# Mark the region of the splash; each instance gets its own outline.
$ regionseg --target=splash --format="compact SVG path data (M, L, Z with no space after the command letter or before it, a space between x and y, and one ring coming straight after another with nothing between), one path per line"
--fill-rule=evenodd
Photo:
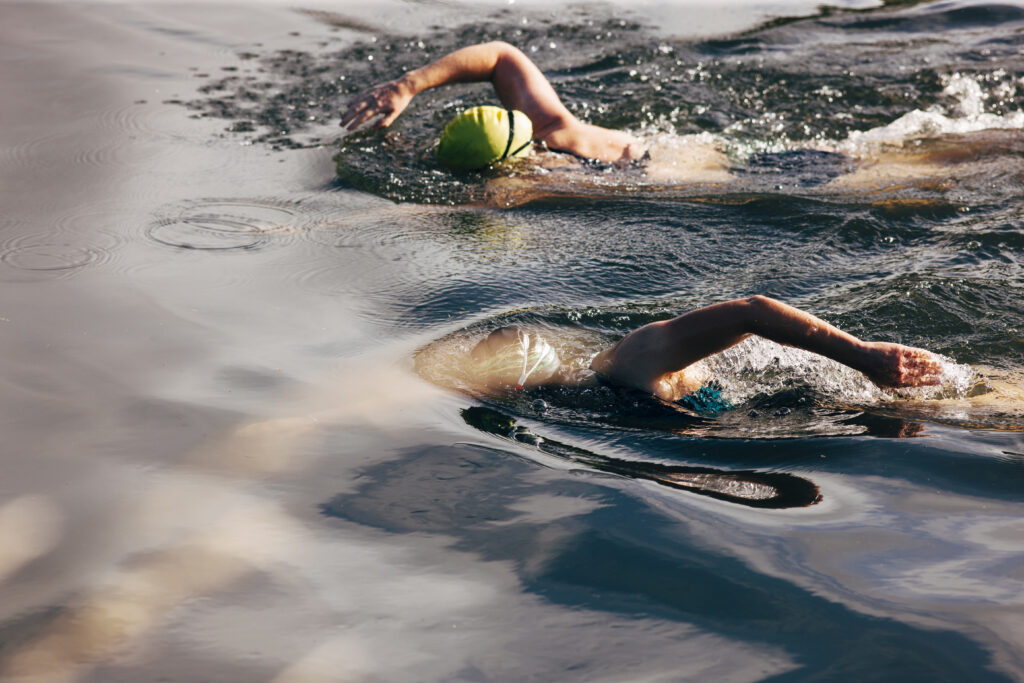
M883 389L875 385L862 374L837 362L800 349L783 346L761 338L753 337L702 362L722 386L724 395L733 403L739 405L763 396L768 396L797 388L808 388L825 400L839 405L866 406L894 401L917 400L965 399L984 390L984 379L971 367L940 356L941 372L938 385L912 388Z
M852 153L862 153L877 143L900 144L921 138L968 134L991 129L1024 129L1024 111L1016 110L1000 114L988 111L986 103L992 99L1003 105L1014 100L1019 82L1008 78L1004 70L1000 69L988 74L969 74L955 72L942 78L943 86L942 94L953 101L948 107L937 103L926 109L914 109L888 124L864 131L852 132L845 141L838 143L837 148ZM983 88L983 81L995 81L995 87Z

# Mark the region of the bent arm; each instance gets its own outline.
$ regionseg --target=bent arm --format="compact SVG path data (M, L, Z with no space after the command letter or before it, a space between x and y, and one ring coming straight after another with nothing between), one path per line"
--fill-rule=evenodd
M341 125L352 130L376 116L384 115L375 126L379 128L389 126L405 108L414 96L426 90L448 84L464 82L491 82L500 100L506 107L523 111L531 120L537 137L542 139L547 130L566 125L575 119L562 103L544 75L528 57L512 45L498 41L459 49L429 64L409 72L395 80L375 86L362 94L353 102L342 116Z
M553 149L572 153L581 157L613 162L642 157L642 144L632 135L581 122L564 106L548 80L534 63L518 49L507 43L496 41L459 49L427 65L407 73L398 79L374 86L357 97L342 115L341 125L351 131L379 115L375 128L386 128L402 113L414 96L426 90L448 84L463 82L491 82L496 93L504 106L524 112L531 119L534 139L544 141Z
M666 376L681 371L699 360L729 348L753 334L778 343L803 349L829 358L862 372L881 387L915 386L938 383L939 363L932 354L921 349L883 342L865 342L812 315L767 297L754 296L712 305L686 313L670 320L651 323L630 333L614 347L598 355L592 364L593 369L627 385L639 388L655 390Z

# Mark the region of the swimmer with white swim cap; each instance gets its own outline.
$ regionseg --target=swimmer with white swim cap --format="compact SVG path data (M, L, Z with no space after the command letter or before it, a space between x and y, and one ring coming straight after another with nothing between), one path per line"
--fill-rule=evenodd
M631 332L613 346L596 354L589 366L603 382L650 394L669 402L699 401L698 409L715 402L715 390L697 362L737 344L752 335L816 353L860 371L882 389L934 385L940 382L941 366L938 357L923 349L885 342L867 342L845 332L808 313L761 295L709 305L683 314L672 319L650 323ZM520 329L508 327L497 329L472 350L469 366L476 382L483 388L496 391L565 382L558 371L559 361L553 349L543 340Z
M566 152L581 158L609 162L626 162L641 159L645 152L643 144L630 134L585 123L577 119L562 103L549 82L535 64L522 52L510 44L498 41L462 48L394 80L377 85L358 95L341 116L341 125L351 131L377 116L376 128L386 128L402 113L415 95L429 89L452 83L490 81L507 112L520 112L532 125L532 140L542 143L552 150ZM438 148L439 160L450 168L461 169L479 168L509 157L480 155L475 142L468 146L475 148L463 159ZM481 140L481 133L471 132L469 137Z

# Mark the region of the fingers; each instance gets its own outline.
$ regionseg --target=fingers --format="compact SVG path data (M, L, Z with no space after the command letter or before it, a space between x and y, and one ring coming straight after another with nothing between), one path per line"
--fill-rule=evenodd
M938 358L929 352L922 349L904 346L901 350L899 368L899 382L901 386L926 386L939 384L941 380L942 367Z
M380 105L376 102L376 98L369 97L365 97L353 104L343 115L341 119L341 126L346 128L350 131L354 130L367 121L380 113Z
M364 113L367 108L371 106L373 88L362 93L350 104L341 117L341 125L346 128L351 122Z
M384 128L390 126L393 121L399 116L400 112L396 110L393 110L385 116L376 124L375 128Z
M866 373L872 381L882 388L894 388L940 385L943 374L943 366L940 358L923 349L884 342L876 342L872 345L876 351L879 364L872 370Z
M374 107L367 107L353 115L351 120L346 127L350 132L356 129L364 123L380 113Z
M400 113L403 107L397 105L396 93L393 84L388 83L375 86L361 94L348 108L341 117L341 126L350 131L354 130L374 117L380 115L384 115L383 119L378 122L375 127L380 128L389 126Z
M367 107L367 102L363 99L362 101L358 101L349 106L347 110L342 115L340 125L343 127L348 127L351 122Z

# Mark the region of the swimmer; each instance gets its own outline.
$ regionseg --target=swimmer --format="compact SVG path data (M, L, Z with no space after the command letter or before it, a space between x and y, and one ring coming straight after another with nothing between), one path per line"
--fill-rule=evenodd
M623 165L641 161L647 181L669 184L692 184L730 185L736 181L735 168L718 144L696 135L678 136L669 145L657 143L648 145L630 133L605 128L580 121L563 104L542 71L521 51L508 43L497 41L464 47L395 79L372 87L355 97L341 116L341 125L351 131L376 118L375 129L390 127L418 93L448 84L470 82L490 82L505 109L521 112L532 124L532 139L551 152L562 152L561 158L534 158L537 165L563 167L567 154L578 159ZM845 168L826 184L829 191L862 193L904 189L907 184L931 191L947 187L950 181L976 170L973 166L985 160L1000 169L1013 167L1017 157L1006 153L1006 141L992 140L991 130L952 141L955 154L923 153L920 147L903 144L927 134L927 130L903 139L897 131L895 141L872 142L868 137L836 144L815 143L810 149L835 155L837 160L848 159L852 168ZM474 169L504 159L500 153ZM453 169L461 167L441 160L443 164ZM511 129L502 124L511 141Z
M341 116L341 126L351 131L375 117L380 117L373 126L378 129L390 126L405 109L414 96L426 90L453 83L490 81L499 99L507 109L521 112L527 116L532 124L534 140L543 144L550 150L567 153L585 159L616 163L623 163L643 158L646 151L643 144L631 134L581 122L562 103L550 83L536 65L522 52L508 43L497 41L462 48L396 79L374 86L357 96Z
M596 381L646 393L672 403L696 404L698 411L717 401L716 385L701 360L732 347L752 335L819 354L857 370L881 388L913 387L939 384L941 371L940 360L927 350L886 342L865 342L811 315L763 295L712 304L667 320L649 323L631 332L613 346L598 353L589 364ZM470 373L474 382L491 392L564 382L560 379L558 354L542 339L519 328L505 327L494 331L471 351Z

